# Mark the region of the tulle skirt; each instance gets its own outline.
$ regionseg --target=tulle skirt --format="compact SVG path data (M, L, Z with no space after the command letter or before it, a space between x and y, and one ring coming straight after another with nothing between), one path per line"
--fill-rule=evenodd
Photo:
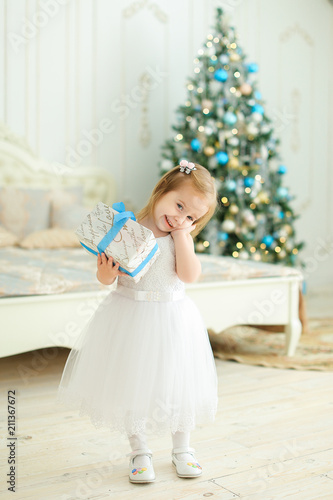
M166 431L191 431L195 426L215 420L217 405L217 380L215 364L207 332L197 307L188 297L170 302L146 302L133 300L112 291L103 301L84 329L70 353L63 372L58 392L58 400L70 407L79 410L81 415L88 415L95 426L116 429L129 435L145 432L156 434Z

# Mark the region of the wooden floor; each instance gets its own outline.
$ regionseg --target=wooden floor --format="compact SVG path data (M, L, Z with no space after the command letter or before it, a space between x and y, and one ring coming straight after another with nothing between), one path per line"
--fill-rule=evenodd
M219 409L215 425L196 429L192 434L192 445L197 449L197 457L203 467L203 475L196 479L180 479L176 475L170 461L171 440L169 435L162 439L150 438L149 445L154 453L154 464L157 477L154 483L146 485L129 484L127 472L129 445L124 438L107 430L96 430L87 418L80 418L66 409L55 404L55 395L68 349L38 351L1 359L1 416L7 413L7 391L15 389L17 396L17 471L16 494L7 492L4 479L9 471L7 440L7 425L1 417L1 478L0 486L1 498L42 500L107 499L136 499L155 500L215 498L226 500L237 498L253 500L288 499L296 500L333 499L333 374L308 371L282 370L248 366L216 360L219 379Z

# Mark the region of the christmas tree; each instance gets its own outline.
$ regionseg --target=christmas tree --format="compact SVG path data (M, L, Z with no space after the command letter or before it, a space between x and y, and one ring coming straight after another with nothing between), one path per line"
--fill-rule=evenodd
M296 217L290 203L293 198L282 182L287 169L281 162L278 151L279 140L274 136L272 121L266 116L263 101L255 80L258 67L256 63L246 62L246 57L238 43L237 35L234 28L228 25L222 10L218 8L214 34L209 34L205 43L194 62L194 76L187 81L187 101L177 109L177 124L172 127L176 135L163 146L162 174L183 159L202 164L210 171L216 181L220 204L219 209L209 224L195 239L196 251L216 254L231 255L236 258L296 265L297 255L304 243L296 243L294 224Z

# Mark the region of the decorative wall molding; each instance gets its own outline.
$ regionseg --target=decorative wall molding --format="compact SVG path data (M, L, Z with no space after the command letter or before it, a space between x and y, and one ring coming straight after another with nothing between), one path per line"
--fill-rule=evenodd
M292 111L293 119L291 137L291 148L295 154L300 150L301 145L300 128L300 118L301 96L300 89L294 88L291 92Z
M146 8L152 12L156 18L163 23L165 23L168 21L168 17L166 13L154 2L150 2L149 0L142 0L140 1L135 1L128 7L123 10L123 16L126 18L131 18L140 11Z
M279 38L281 42L288 42L293 36L298 35L302 37L308 44L309 45L313 47L314 43L313 39L309 33L297 23L295 23L294 26L289 26L285 31L281 33Z
M304 147L301 151L301 136L305 133L304 126L309 129L311 138L315 138L315 132L314 128L315 124L314 118L315 112L315 88L314 79L315 75L314 71L315 65L315 49L314 40L306 30L298 22L291 26L287 26L283 32L279 34L279 54L278 59L279 63L278 67L279 81L279 107L282 108L282 94L285 101L287 89L285 83L287 80L289 86L297 84L293 81L298 74L292 72L288 75L285 59L282 54L291 53L293 58L297 58L297 54L292 49L294 40L298 38L304 42L309 52L308 65L303 67L303 78L308 78L309 86L296 87L290 92L291 112L293 119L291 123L291 131L289 135L289 139L290 149L293 154L294 160L300 152L304 153L305 148L308 152L308 161L305 165L302 160L299 161L301 166L303 179L302 188L297 198L297 209L300 214L310 208L313 202L315 185L314 181L315 175L315 148L313 140L309 141L304 141ZM300 101L306 106L308 120L304 123L300 124ZM294 187L297 193L299 189L300 184ZM304 95L307 89L309 94ZM288 44L288 50L285 49Z
M140 77L139 81L139 85L142 90L142 100L141 111L142 109L141 118L141 123L139 133L139 137L141 145L146 148L151 142L152 136L151 131L151 127L149 121L149 107L148 109L149 101L149 97L150 89L152 84L152 80L151 76L148 72L144 72Z

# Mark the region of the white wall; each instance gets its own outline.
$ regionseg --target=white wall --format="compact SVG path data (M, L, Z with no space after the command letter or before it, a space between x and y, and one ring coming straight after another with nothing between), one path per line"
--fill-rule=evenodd
M297 197L295 208L302 214L297 226L300 238L307 241L306 256L308 280L311 286L327 286L333 282L333 247L329 259L318 250L321 240L332 239L333 205L332 201L333 111L332 83L333 7L328 0L157 0L0 0L0 38L3 42L0 59L0 119L9 125L14 132L25 136L33 149L45 159L69 163L74 168L88 164L104 165L114 174L119 188L119 197L137 208L143 204L157 179L161 145L169 135L175 109L185 98L185 80L192 72L192 61L214 22L215 6L219 5L227 11L238 30L241 44L249 59L258 62L260 69L258 79L268 112L275 123L275 129L281 140L281 155L289 170L285 182ZM143 81L149 89L143 93Z

